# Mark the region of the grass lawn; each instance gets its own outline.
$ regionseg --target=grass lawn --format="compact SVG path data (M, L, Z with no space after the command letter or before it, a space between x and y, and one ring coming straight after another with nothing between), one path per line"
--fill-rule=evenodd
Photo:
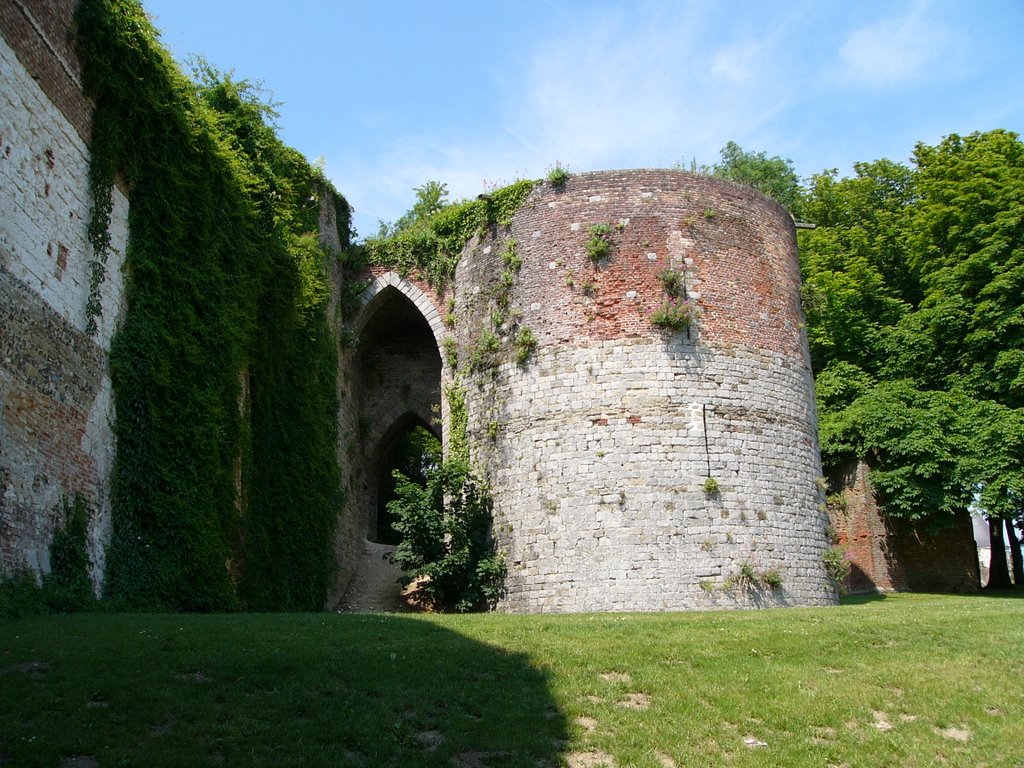
M38 617L0 622L0 766L464 766L817 766L1024 766L1024 599L1014 596L897 595L849 602L839 608L684 614L532 616L262 615L160 615L104 614Z

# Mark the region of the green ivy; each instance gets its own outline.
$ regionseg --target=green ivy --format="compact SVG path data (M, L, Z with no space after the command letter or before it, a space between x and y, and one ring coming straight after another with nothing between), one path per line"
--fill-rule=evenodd
M339 493L336 441L335 349L327 319L327 256L316 240L321 199L334 204L342 244L349 240L349 206L299 153L283 145L266 121L273 114L256 89L200 65L197 83L183 75L162 47L141 6L134 0L81 0L76 14L86 89L95 102L91 178L94 205L89 232L97 255L109 249L110 190L116 178L126 187L131 207L125 269L126 314L112 342L110 364L115 398L117 451L112 482L113 534L108 551L106 593L133 606L179 610L270 609L317 609L323 605L332 565L331 543Z
M403 277L417 272L437 289L445 286L454 276L461 252L472 237L492 225L507 226L516 210L521 206L536 184L530 180L522 180L474 200L449 205L425 219L386 238L371 238L365 243L366 257L369 263L396 269Z

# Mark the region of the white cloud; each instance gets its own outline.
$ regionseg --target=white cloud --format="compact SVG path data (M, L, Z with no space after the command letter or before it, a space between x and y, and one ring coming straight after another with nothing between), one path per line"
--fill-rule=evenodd
M718 9L702 3L672 5L646 13L596 15L536 48L515 116L516 129L549 156L578 168L596 168L623 165L665 165L694 156L709 161L728 139L741 139L790 102L793 82L777 75L769 61L785 58L786 22L781 22L769 33L734 32L736 39L724 38Z
M945 60L952 35L946 27L922 17L919 9L907 16L889 18L860 28L849 34L839 52L839 56L845 68L844 80L874 86L903 86L936 74L936 66Z
M711 74L725 82L739 85L751 82L756 76L761 65L762 46L748 43L729 46L716 52L711 62Z
M515 59L501 58L502 88L486 96L498 101L491 124L458 126L458 134L413 133L382 153L356 159L333 179L357 205L357 225L363 236L375 232L377 219L394 220L413 204L413 188L433 178L448 184L452 198L473 197L489 183L506 183L522 177L540 178L556 161L574 171L608 168L670 166L676 162L713 162L726 141L735 140L747 149L786 152L782 143L793 136L777 128L778 117L807 97L822 67L808 64L792 44L806 20L807 8L747 19L746 25L728 25L730 10L701 2L580 11L569 23L553 25L547 36L538 36L532 49L516 51Z

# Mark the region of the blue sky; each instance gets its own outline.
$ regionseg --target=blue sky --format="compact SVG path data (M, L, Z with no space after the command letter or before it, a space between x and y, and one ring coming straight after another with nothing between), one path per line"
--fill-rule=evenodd
M845 2L816 0L771 3L721 0L606 2L519 0L515 2L334 2L247 0L141 0L178 61L197 54L239 78L261 81L279 103L281 137L312 160L322 157L327 174L354 207L360 236L373 235L379 219L394 220L412 205L415 187L432 178L447 183L453 199L474 196L491 185L542 176L557 162L572 171L714 162L726 142L792 159L802 177L833 167L849 176L854 162L887 158L906 162L918 140L933 144L948 134L1003 128L1024 133L1024 2L1018 0Z

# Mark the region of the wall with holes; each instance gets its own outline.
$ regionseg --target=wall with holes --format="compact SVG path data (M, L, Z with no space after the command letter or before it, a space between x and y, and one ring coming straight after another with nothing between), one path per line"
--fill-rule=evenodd
M88 136L91 106L81 94L80 72L69 27L73 2L25 3L15 0L0 7L0 169L0 568L5 574L26 567L38 573L49 571L49 548L54 529L62 522L63 503L82 493L91 507L90 540L96 579L103 570L103 545L109 533L109 474L113 453L111 389L106 360L121 301L120 265L127 236L127 201L115 189L111 231L114 248L99 296L103 311L96 334L86 334L86 304L90 290L90 261L93 257L86 232L90 206Z
M793 222L781 208L754 191L712 179L669 170L574 174L562 190L541 185L508 224L469 245L455 276L455 330L469 413L469 436L475 464L486 469L495 500L495 532L508 564L507 594L498 608L511 611L651 610L832 603L837 598L823 568L828 520L823 511L812 380L799 303L799 277ZM683 276L682 294L698 311L689 329L672 331L652 324L652 315L668 298L662 277L669 268ZM610 246L602 257L592 260L588 243L597 230ZM518 353L525 328L536 342L527 356ZM499 341L488 360L479 346L490 334Z

